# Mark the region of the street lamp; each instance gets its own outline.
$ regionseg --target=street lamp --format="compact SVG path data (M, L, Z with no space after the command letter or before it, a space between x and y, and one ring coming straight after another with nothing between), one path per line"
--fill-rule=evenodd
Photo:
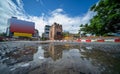
M82 37L81 34L81 28L82 28L84 27L80 27L79 34L80 32L80 39Z
M79 33L80 33L80 39L81 37L81 29Z

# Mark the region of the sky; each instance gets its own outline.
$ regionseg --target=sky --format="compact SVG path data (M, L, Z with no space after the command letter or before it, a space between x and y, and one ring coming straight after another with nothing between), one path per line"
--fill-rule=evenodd
M98 2L100 0L0 0L0 32L5 32L7 27L10 26L7 24L7 20L13 16L18 18L19 19L34 22L35 24L35 28L39 30L39 34L41 35L44 31L45 24L46 25L51 25L55 22L61 24L63 27L63 31L69 31L71 33L78 33L79 27L82 23L83 24L89 23L89 21L96 13L92 11L90 11L90 7L94 4Z

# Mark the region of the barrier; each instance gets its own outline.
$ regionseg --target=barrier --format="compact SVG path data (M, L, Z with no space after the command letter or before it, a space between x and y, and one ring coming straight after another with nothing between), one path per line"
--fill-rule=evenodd
M105 42L105 40L103 39L98 39L97 42Z
M120 42L120 39L115 39L114 42Z
M89 39L78 39L74 42L120 42L120 38L116 39L91 39L93 40Z
M86 42L91 42L91 39L86 39Z
M77 42L81 42L81 39L78 39Z

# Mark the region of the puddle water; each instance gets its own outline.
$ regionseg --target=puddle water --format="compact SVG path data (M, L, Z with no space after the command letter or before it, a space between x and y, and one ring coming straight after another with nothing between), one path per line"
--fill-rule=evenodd
M114 52L114 53L101 50L100 50L93 45L77 44L57 44L52 43L48 44L37 44L33 46L29 45L17 47L16 50L13 51L8 53L5 53L5 55L1 54L0 61L0 74L119 74L120 72L120 56L119 52ZM1 51L3 50L2 48Z

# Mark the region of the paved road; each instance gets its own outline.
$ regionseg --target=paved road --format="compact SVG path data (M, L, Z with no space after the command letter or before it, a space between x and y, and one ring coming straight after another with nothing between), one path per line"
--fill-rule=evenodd
M71 42L50 42L32 41L12 41L10 42L0 42L0 74L118 74L120 73L119 68L120 70L120 62L119 64L120 58L120 43L116 43L112 42L113 43L107 42L101 43L95 42L89 43L81 42L83 43Z

